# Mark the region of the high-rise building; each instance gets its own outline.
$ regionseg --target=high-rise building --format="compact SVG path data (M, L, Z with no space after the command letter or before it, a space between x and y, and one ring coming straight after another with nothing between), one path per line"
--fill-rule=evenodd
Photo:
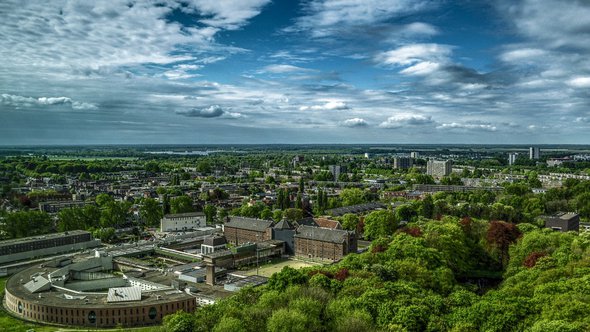
M538 147L530 147L529 150L529 157L531 160L534 159L539 159L540 155L540 148Z
M334 178L334 181L338 181L340 174L348 172L346 166L338 165L330 165L329 167L329 171L333 174Z
M395 157L394 160L394 166L393 164L394 169L408 169L412 167L413 165L413 159L408 157Z
M514 165L515 162L518 156L518 153L509 153L508 155L508 159L509 165Z
M427 161L427 174L432 176L435 177L441 177L450 175L452 171L452 161L450 160L443 161L437 160L432 160L432 159Z
M419 157L419 152L413 151L414 152L410 152L410 157L416 159Z

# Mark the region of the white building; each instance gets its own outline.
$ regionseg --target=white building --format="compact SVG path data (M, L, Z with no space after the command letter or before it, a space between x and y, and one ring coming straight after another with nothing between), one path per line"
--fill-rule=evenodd
M414 152L410 152L410 157L416 159L419 157L419 152L413 151Z
M192 230L197 228L206 227L206 218L203 213L195 212L190 213L174 214L169 214L164 216L161 220L161 232L183 231Z
M540 148L538 147L530 147L529 150L529 157L531 160L534 159L539 159L540 155Z
M450 175L452 171L452 161L450 160L443 161L437 160L432 160L432 159L427 161L427 174L432 176L435 177L441 177Z
M509 165L514 165L516 160L518 156L518 153L509 153L508 155L508 159Z

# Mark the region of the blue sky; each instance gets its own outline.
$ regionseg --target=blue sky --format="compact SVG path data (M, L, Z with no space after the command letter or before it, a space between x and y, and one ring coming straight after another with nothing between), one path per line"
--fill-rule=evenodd
M0 6L0 144L97 144L326 143L537 143L590 143L590 3L586 1L551 0L444 1L428 0L332 0L280 1L260 0L120 1L3 1Z

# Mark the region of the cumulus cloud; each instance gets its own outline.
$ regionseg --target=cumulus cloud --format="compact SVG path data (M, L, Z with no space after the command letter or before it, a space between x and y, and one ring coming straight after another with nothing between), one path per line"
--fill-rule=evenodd
M185 111L176 111L177 114L189 117L214 118L222 117L225 118L236 119L244 116L240 113L234 112L230 112L225 110L219 105L211 105L204 108L195 108Z
M394 129L399 128L411 126L420 126L433 124L434 122L430 116L419 115L403 114L392 116L380 124L379 125L380 128Z
M95 110L99 108L95 105L90 103L75 101L68 97L41 97L37 98L6 94L0 94L0 104L17 108L22 107L44 106L61 105L66 105L70 107L75 110Z
M458 129L463 130L467 130L486 131L493 132L497 130L497 127L491 124L487 123L462 123L452 122L450 123L443 123L438 126L437 125L437 129L448 130Z
M364 127L368 126L368 124L364 119L360 118L353 118L345 120L341 124L342 126L351 128L358 127Z
M319 111L327 111L340 110L344 110L349 109L349 107L345 102L339 101L329 101L324 104L309 106L303 106L299 108L302 111L310 110Z

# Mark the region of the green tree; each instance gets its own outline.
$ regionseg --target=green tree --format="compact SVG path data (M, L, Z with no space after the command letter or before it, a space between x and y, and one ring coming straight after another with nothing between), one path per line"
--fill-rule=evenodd
M297 222L303 219L303 210L295 208L287 208L283 213L283 218L285 218L290 221L295 222Z
M372 239L376 239L380 237L386 237L392 235L397 225L394 214L388 210L378 210L370 213L365 217L364 224L364 234L366 238Z
M342 225L343 229L350 230L356 230L358 225L360 221L359 217L356 214L348 213L342 217Z
M189 197L185 195L184 195L170 199L170 212L173 214L183 213L194 212L195 210L193 206L193 200Z
M204 206L203 211L206 217L206 220L207 224L213 224L216 222L217 216L217 210L216 206L208 204Z
M195 317L193 314L185 312L181 310L173 314L164 317L163 324L166 330L166 331L177 332L192 332L194 328L195 324Z
M139 212L140 216L148 227L157 227L159 224L163 216L163 210L159 203L155 199L149 198L145 198L141 200Z
M346 188L348 189L343 189L340 194L340 197L342 201L342 205L345 206L355 205L360 204L366 202L366 199L364 191L360 189L356 188Z

